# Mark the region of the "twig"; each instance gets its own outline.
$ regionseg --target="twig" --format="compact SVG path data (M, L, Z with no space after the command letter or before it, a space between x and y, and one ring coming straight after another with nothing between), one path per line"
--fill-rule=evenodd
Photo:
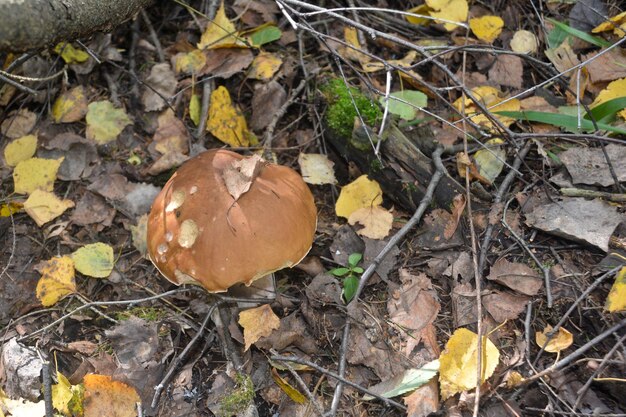
M572 197L598 198L602 198L606 200L616 202L626 202L626 194L620 194L598 191L594 190L590 190L575 188L567 188L561 188L560 191L562 195Z
M210 101L211 95L214 89L214 79L205 79L202 83L203 87L202 92L201 109L201 113L199 122L198 127L196 131L195 136L199 141L203 141L206 133L206 128L208 116L210 105Z
M345 378L314 363L294 356L285 356L275 355L270 358L274 361L289 362L296 363L310 367L324 374L325 375L335 379L342 384L348 385L364 393L383 401L387 405L395 407L406 412L406 407L395 401L385 397L346 379Z
M423 197L413 216L406 223L389 241L386 245L370 264L360 278L358 287L352 300L348 306L348 316L350 316L350 312L355 310L361 293L368 281L373 275L380 264L385 258L394 246L395 246L418 224L429 205L432 200L436 187L446 172L441 159L444 149L440 146L432 153L432 158L435 170ZM347 349L351 324L350 320L347 320L343 331L338 369L339 375L343 378L345 372ZM340 381L336 386L330 413L333 417L336 413L343 390L343 381Z
M142 9L140 13L143 20L150 35L151 40L155 47L157 54L158 59L161 63L165 61L165 56L160 42L157 34L145 10L146 9Z
M52 380L50 372L50 362L44 359L38 348L37 350L38 354L42 363L42 376L43 388L45 411L45 417L53 417L54 411L52 399L52 394L51 390L52 386Z

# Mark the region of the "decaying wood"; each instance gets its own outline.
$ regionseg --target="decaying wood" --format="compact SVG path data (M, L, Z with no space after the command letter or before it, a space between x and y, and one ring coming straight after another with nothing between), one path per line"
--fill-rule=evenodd
M380 148L380 160L375 156L366 134L362 130L356 129L352 138L346 139L329 129L326 130L326 138L343 158L356 164L359 169L380 184L385 193L397 204L410 211L414 211L422 199L429 182L433 175L434 169L431 159L425 153L430 154L436 147L434 135L429 127L418 127L411 132L410 138L395 125L391 125L384 134ZM463 187L453 179L448 176L444 176L435 190L434 200L438 206L446 209L450 207L455 195L464 193ZM376 134L369 131L370 138L378 139Z
M0 52L18 52L48 47L65 40L69 41L92 34L97 31L107 31L133 17L138 11L152 3L153 0L30 0L26 1L0 0Z

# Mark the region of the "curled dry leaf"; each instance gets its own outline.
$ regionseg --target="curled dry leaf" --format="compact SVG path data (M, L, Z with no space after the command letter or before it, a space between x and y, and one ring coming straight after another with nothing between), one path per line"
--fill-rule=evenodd
M538 49L538 41L536 36L532 32L525 30L516 31L510 43L511 49L515 52L519 53L528 54L536 53Z
M538 346L543 348L545 346L544 350L551 353L556 353L568 348L573 342L573 337L572 333L562 327L560 327L557 333L548 342L548 334L552 333L553 327L549 325L547 325L542 332L537 332L535 339Z
M248 158L238 160L234 160L222 171L222 178L229 193L233 198L235 202L245 193L249 190L263 166L265 162L260 156L255 154Z

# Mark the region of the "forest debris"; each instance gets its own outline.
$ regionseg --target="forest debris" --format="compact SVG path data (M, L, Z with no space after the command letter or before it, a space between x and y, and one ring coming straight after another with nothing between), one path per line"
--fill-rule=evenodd
M255 88L252 100L252 115L250 119L250 125L253 130L259 131L267 127L275 116L279 109L283 106L287 99L287 94L283 86L275 80L265 84L259 83Z
M573 336L571 332L562 327L559 327L558 332L549 341L548 336L553 330L553 326L547 325L543 331L536 332L535 338L536 344L547 352L553 353L557 353L568 348L573 342Z
M114 141L126 126L132 124L131 120L124 109L118 109L114 107L113 103L107 100L93 102L88 105L88 110L86 116L87 129L86 130L86 137L91 140L95 141L98 145L102 145Z
M76 205L76 207L70 218L70 219L74 224L79 225L97 224L101 227L106 227L111 225L116 212L114 208L110 207L102 197L91 192L86 191Z
M52 118L55 123L72 123L83 119L87 113L88 102L86 89L83 86L79 85L59 95L52 106Z
M157 111L163 109L176 91L177 87L177 79L168 62L155 64L151 69L150 73L145 82L144 91L141 98L145 111Z
M391 230L393 221L393 216L391 212L379 206L373 206L375 207L361 208L355 211L349 216L348 223L351 225L359 224L363 227L357 230L357 234L373 239L383 239L387 236Z
M600 148L573 147L559 154L559 159L563 162L572 178L573 184L580 184L597 185L605 187L613 185L614 181L604 154ZM609 144L605 148L615 172L620 182L626 181L626 146L615 144Z
M264 305L239 312L239 319L238 321L244 330L245 350L247 351L251 345L256 343L262 336L269 336L272 332L280 327L280 320L272 310L268 304L264 304Z
M32 401L38 401L41 394L41 383L40 379L43 363L39 355L33 350L17 342L14 337L3 345L0 361L0 379L5 381L3 387L7 396L11 398L22 398Z
M34 127L37 120L36 114L25 108L21 108L21 109L13 111L4 117L4 119L0 125L0 133L11 139L16 139L25 136L31 132Z
M504 258L499 258L491 268L487 279L497 282L523 294L531 296L536 295L543 286L543 281L540 277L537 271L524 264L515 262L510 262Z
M493 83L503 86L506 86L516 88L522 88L523 76L523 70L524 68L522 60L519 56L511 55L498 55L494 63L489 71L489 80Z
M334 184L337 182L334 171L334 163L329 159L327 155L321 154L310 154L300 153L298 157L298 161L304 181L310 184L320 185L323 184Z
M482 298L482 302L486 310L489 312L496 322L502 323L508 320L514 320L525 310L529 299L523 296L511 294L507 292L495 291L490 294L484 295Z
M200 71L198 75L205 74L227 79L247 68L252 62L254 58L253 53L248 49L227 48L223 49L207 50L203 52L206 57L206 65Z
M53 193L37 189L31 193L31 194L24 204L24 209L39 227L63 214L68 209L74 207L74 202L67 199L60 199Z
M38 155L45 158L50 159L64 158L57 173L58 179L65 181L75 181L90 176L99 159L95 144L83 137L70 132L65 132L57 135L45 145L45 149L39 149Z

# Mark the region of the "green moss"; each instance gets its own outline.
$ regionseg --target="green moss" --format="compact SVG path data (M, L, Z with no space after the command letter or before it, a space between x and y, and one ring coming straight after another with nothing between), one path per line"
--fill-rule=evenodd
M220 417L229 417L240 413L246 410L253 400L255 395L254 386L250 377L250 376L242 374L237 374L235 377L235 381L236 385L232 392L222 398L220 402L220 411L219 413Z
M116 319L120 321L128 320L132 316L140 318L150 322L160 321L165 315L165 310L152 307L136 307L127 310L121 311L116 313Z
M367 125L372 126L378 124L382 119L382 113L378 105L354 87L347 87L342 79L333 79L322 87L322 91L326 97L329 105L326 115L326 120L329 128L343 137L350 138L353 128L355 116L357 117L357 109L363 119Z

